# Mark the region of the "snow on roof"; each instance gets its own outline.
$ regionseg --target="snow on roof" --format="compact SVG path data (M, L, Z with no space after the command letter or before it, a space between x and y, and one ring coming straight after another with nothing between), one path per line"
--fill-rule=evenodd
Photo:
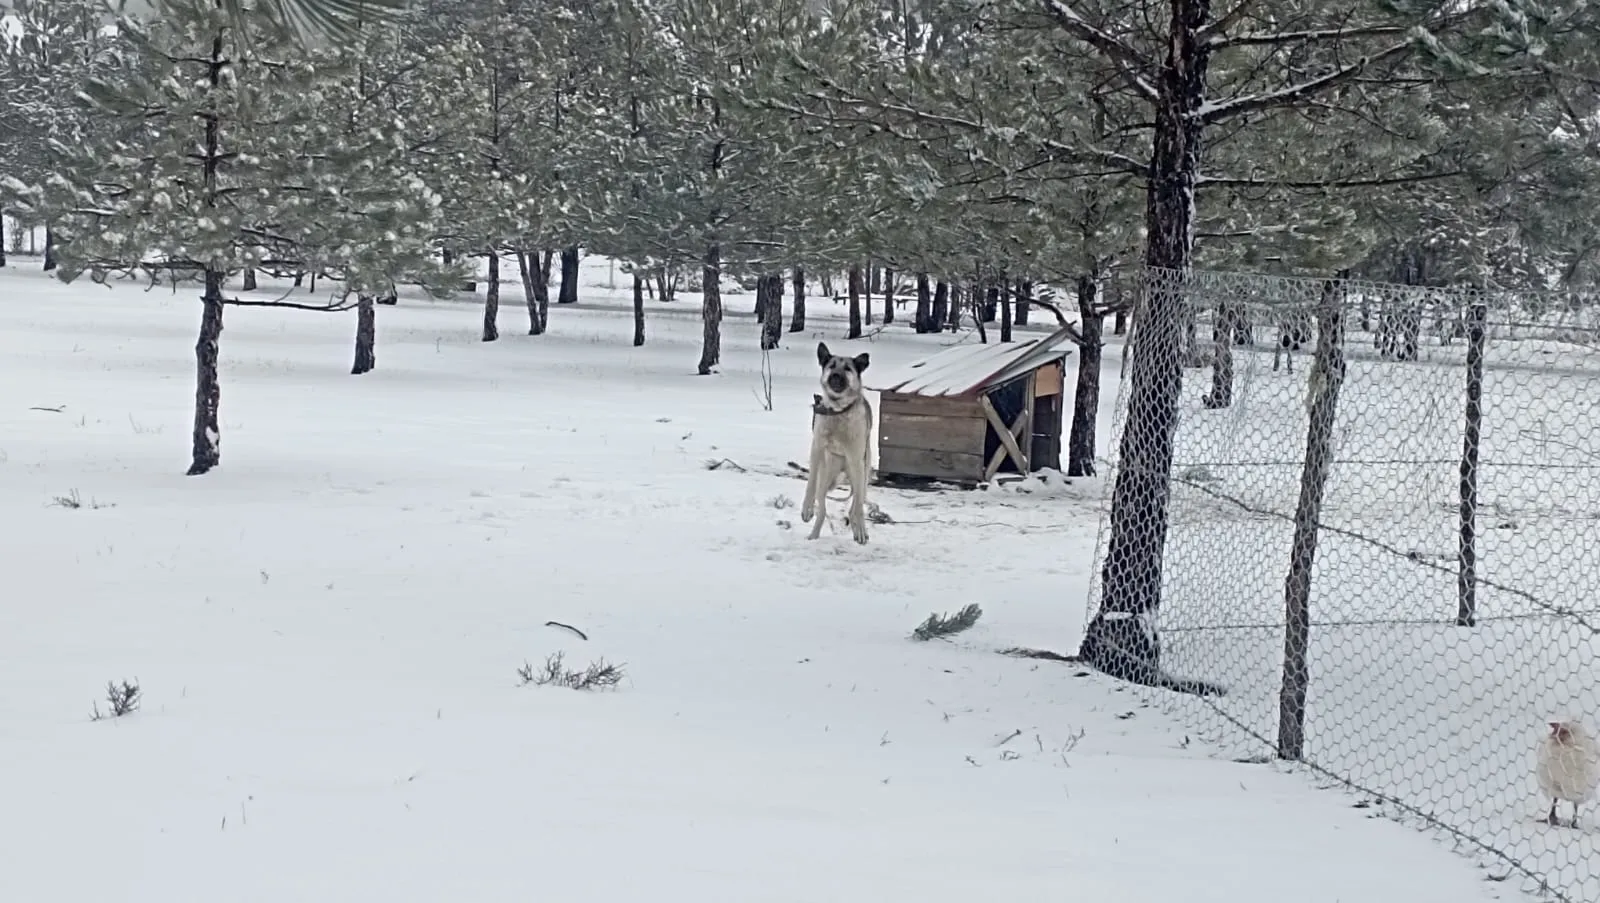
M957 345L918 361L877 374L869 372L868 389L927 397L960 396L997 387L1040 366L1065 358L1071 351L1061 346L1071 342L1066 332L1058 331L1046 336L1013 343Z

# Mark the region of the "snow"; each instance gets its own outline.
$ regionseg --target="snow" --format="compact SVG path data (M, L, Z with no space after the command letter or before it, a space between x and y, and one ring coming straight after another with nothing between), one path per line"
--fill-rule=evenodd
M985 493L874 492L892 518L858 549L838 523L808 544L792 507L804 488L785 465L805 457L817 338L890 365L925 356L951 340L895 328L870 342L842 342L838 307L812 300L813 328L773 355L775 412L755 398L761 363L746 294L729 296L722 374L693 377L700 324L696 295L650 305L649 345L633 350L624 294L594 287L605 262L587 262L583 305L552 306L549 336L517 337L520 310L503 311L501 342L479 343L479 308L410 296L378 312L378 371L349 377L353 317L230 307L222 343L222 467L186 478L198 290L58 285L15 256L0 281L0 491L8 577L0 609L1 900L521 902L531 900L938 901L1060 897L1130 901L1479 901L1508 893L1425 835L1368 814L1296 773L1216 758L1132 692L1071 666L995 655L1010 645L1072 650L1079 634L1102 486L1048 475ZM556 653L626 664L627 680L611 693L517 685L516 668ZM954 642L914 643L906 635L931 610L952 611L976 600L985 618ZM89 720L107 680L138 679L144 706L124 719ZM1120 348L1109 346L1102 385L1116 391ZM73 491L86 501L77 509L50 503ZM546 621L583 629L586 642Z

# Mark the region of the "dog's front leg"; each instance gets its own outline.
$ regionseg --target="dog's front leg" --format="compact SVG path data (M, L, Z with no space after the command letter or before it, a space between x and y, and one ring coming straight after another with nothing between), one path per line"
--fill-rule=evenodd
M802 522L810 522L814 516L819 484L819 471L822 464L823 456L820 452L820 443L815 435L813 438L804 497L800 514ZM823 488L822 493L828 491Z
M864 458L852 458L846 462L846 472L851 486L850 509L849 519L853 538L858 544L865 544L868 540L865 511L866 490L867 478Z
M823 525L827 518L826 511L827 493L836 480L838 473L832 456L824 453L817 456L817 467L813 472L815 487L813 495L815 504L815 518L808 539L814 540L819 538Z

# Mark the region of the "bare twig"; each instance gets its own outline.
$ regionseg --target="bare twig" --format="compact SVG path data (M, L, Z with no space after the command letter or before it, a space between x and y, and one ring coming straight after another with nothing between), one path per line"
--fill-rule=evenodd
M545 623L545 626L555 627L567 630L585 641L589 639L585 633L577 628L561 622L550 620Z

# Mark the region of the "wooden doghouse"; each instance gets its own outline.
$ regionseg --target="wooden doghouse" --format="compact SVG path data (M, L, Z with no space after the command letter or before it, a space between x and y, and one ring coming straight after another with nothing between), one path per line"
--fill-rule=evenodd
M998 472L1030 473L1045 468L1059 469L1063 416L1064 359L1071 352L1069 335L1059 331L1048 336L1014 343L959 345L903 367L880 374L867 371L868 386L881 392L877 470L881 477L931 478L973 484L993 479Z

